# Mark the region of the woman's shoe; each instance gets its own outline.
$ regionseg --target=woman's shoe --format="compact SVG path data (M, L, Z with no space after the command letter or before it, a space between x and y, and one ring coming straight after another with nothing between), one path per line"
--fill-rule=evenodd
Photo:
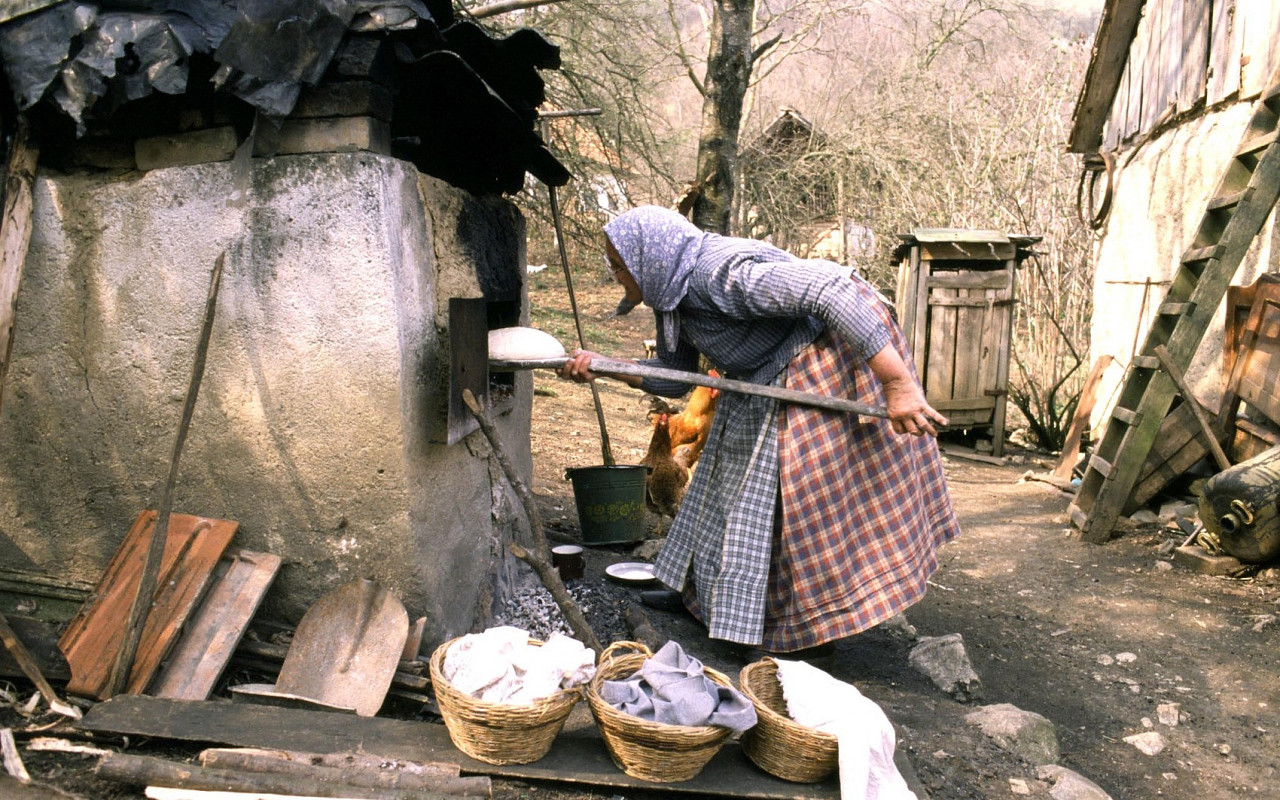
M682 612L687 610L685 606L680 592L668 589L661 589L657 590L640 591L640 600L646 606L660 610L672 612Z

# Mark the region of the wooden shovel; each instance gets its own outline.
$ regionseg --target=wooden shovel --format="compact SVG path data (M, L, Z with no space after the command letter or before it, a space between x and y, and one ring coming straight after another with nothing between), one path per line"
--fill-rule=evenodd
M852 413L888 420L888 411L883 407L869 405L848 399L705 375L700 373L669 369L597 356L591 363L591 371L607 376L628 375L675 381L733 392L773 398L783 402L841 412ZM512 360L489 359L489 368L494 371L506 371L543 368L557 370L570 360L567 356L540 359Z
M408 635L408 617L405 608L396 596L370 579L360 579L344 585L323 596L308 610L299 624L280 671L275 687L276 693L307 698L334 706L353 708L360 716L375 716L381 706L389 689Z

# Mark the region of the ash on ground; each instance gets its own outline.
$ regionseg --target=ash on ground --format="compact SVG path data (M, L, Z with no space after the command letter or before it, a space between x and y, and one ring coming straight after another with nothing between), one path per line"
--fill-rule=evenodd
M628 605L639 600L634 591L606 582L585 578L566 582L566 588L580 608L598 639L604 644L631 638L625 619L625 613ZM509 625L527 630L534 638L545 640L554 632L573 634L548 589L537 583L517 588L512 594L507 608L496 615L494 625Z

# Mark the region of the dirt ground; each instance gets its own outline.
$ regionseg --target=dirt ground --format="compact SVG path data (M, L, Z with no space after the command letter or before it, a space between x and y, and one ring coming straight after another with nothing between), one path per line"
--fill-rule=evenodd
M1033 765L1000 748L965 718L981 705L1006 703L1047 717L1055 726L1063 765L1096 783L1116 800L1159 797L1174 800L1223 800L1241 797L1280 798L1280 570L1273 567L1246 578L1206 577L1173 565L1166 549L1184 535L1155 525L1131 528L1101 547L1082 543L1066 519L1068 497L1046 483L1020 480L1027 470L1045 471L1053 456L1012 448L1005 466L947 457L948 483L965 532L944 548L927 596L905 615L916 637L960 634L984 690L979 700L959 703L907 665L914 642L911 629L884 626L840 643L832 673L880 704L895 726L919 785L932 800L1054 796ZM534 489L548 535L566 541L581 537L565 468L602 464L599 433L589 389L536 373L533 428ZM652 316L642 308L623 320L605 320L617 292L601 285L579 293L578 300L594 349L621 356L639 355L652 330ZM602 381L599 387L615 460L621 464L638 462L649 438L643 395L618 383ZM26 764L37 779L87 797L131 800L143 794L93 778L91 757L30 753ZM653 625L697 657L736 677L741 657L707 639L702 628L683 614L649 611ZM570 792L556 786L497 780L493 794L500 800L614 798L650 800L672 794L614 789ZM575 337L555 280L547 278L532 291L537 324L569 345ZM589 547L587 580L604 586L603 565L634 557L631 545ZM1161 734L1164 749L1148 756L1124 738L1147 731ZM1159 722L1157 706L1179 704L1176 727ZM171 758L196 752L150 743ZM608 585L626 604L637 590ZM16 724L0 708L0 726Z

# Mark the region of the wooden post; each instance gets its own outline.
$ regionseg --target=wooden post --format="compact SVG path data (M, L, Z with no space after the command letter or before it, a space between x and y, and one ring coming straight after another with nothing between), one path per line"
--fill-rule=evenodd
M225 257L225 252L217 257L210 281L204 318L196 348L195 357L183 410L171 457L168 475L161 494L155 526L146 556L138 590L125 625L119 653L113 666L107 688L107 697L123 692L127 684L158 580L172 506L172 496L181 454L192 416L204 370Z
M17 294L31 235L33 202L32 191L39 149L30 142L29 128L24 116L20 117L12 144L4 186L3 209L0 219L0 403L3 398L3 388L9 365L15 321Z

